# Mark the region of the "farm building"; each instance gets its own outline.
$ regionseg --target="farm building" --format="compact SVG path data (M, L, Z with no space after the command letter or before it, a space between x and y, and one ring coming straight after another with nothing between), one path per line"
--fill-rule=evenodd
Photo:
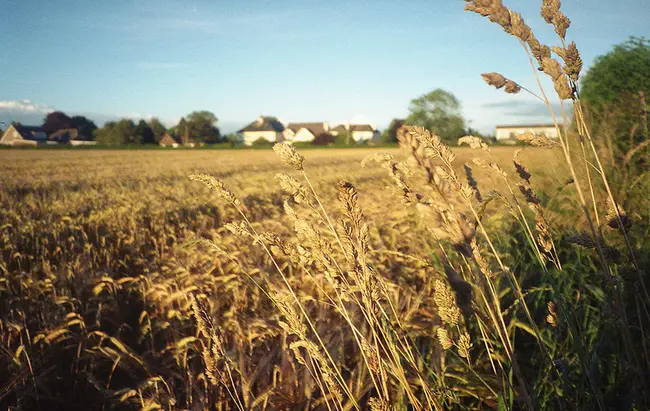
M171 147L176 148L180 146L180 140L173 136L169 133L165 133L163 137L159 140L159 145L162 147Z
M339 125L331 130L331 134L336 136L342 133L350 133L351 138L356 142L369 141L379 138L379 133L374 124L353 124L345 123L340 125Z
M550 138L558 138L558 134L555 125L551 124L539 124L537 125L497 125L495 137L498 141L511 140L515 140L518 135L530 132L536 135L543 136Z
M286 127L283 133L284 140L291 143L294 142L311 142L318 136L329 132L329 125L325 122L313 122L309 123L289 123Z
M96 141L85 140L80 138L79 130L75 128L70 128L68 129L61 129L49 135L49 140L52 141L63 144L69 144L73 146L83 146L96 145Z
M4 133L0 140L0 144L13 146L22 145L34 146L48 144L55 144L57 143L48 141L47 135L40 127L16 125L12 124Z
M195 146L194 141L190 137L186 136L180 136L182 137L175 136L169 133L165 133L161 139L160 139L158 144L162 147L171 147L175 148L183 146L184 147L189 147L191 148Z
M260 116L257 120L249 124L237 132L239 133L240 141L247 145L251 145L256 141L262 139L266 140L271 143L283 142L284 138L283 133L285 129L284 125L275 117L265 116Z

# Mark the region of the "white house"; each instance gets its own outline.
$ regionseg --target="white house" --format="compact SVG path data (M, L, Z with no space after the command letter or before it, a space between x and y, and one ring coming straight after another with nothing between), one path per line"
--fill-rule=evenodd
M311 123L289 123L283 132L284 140L291 143L296 142L311 142L318 136L329 132L329 125L325 122L313 122Z
M543 136L550 138L558 138L558 133L554 124L540 124L536 125L496 125L496 140L515 140L518 135L530 132L536 135Z
M54 142L49 142L48 139L47 134L39 127L16 125L12 124L5 132L0 140L0 144L5 145L28 145L33 146L51 143L57 144Z
M374 124L353 124L345 123L337 126L330 130L331 134L336 136L342 133L349 133L351 137L355 142L370 141L379 138L379 133Z
M264 116L260 116L257 120L249 124L237 132L239 133L240 139L245 145L252 145L256 140L263 139L271 143L282 142L284 138L283 133L285 129L284 125L275 117Z

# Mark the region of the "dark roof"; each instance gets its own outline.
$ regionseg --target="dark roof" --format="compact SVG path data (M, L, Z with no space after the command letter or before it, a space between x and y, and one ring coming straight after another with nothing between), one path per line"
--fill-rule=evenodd
M260 116L257 120L249 124L240 130L238 131L240 132L268 131L283 132L284 128L283 124L274 117L270 117Z
M332 129L332 131L337 132L344 132L349 130L350 132L361 131L375 131L375 130L371 125L367 124L353 124L345 125L347 124L342 124Z
M299 131L302 127L308 130L315 136L318 136L322 134L326 133L325 123L321 122L314 122L310 123L289 123L286 128L292 130L294 133Z
M355 131L374 131L374 130L371 125L365 124L356 124L354 125L350 125L350 130L354 132Z
M47 140L47 135L44 136L44 138L37 138L34 133L45 133L41 127L36 126L32 126L14 125L14 127L18 133L22 136L23 139L28 140Z
M513 125L497 125L496 128L546 128L551 127L555 128L555 124L515 124Z

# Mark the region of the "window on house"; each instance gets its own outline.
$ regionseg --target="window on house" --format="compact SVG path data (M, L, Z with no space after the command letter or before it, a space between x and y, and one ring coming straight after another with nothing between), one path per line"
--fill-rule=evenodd
M516 138L516 134L514 132L510 132L509 137L510 139L514 139Z

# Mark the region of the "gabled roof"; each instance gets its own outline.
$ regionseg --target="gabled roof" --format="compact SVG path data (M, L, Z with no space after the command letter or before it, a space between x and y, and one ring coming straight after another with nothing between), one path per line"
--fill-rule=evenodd
M177 136L168 132L166 132L160 139L158 142L159 145L170 145L174 144L183 145L187 145L194 144L194 140L188 136Z
M285 129L283 124L274 117L266 116L260 116L257 120L249 124L240 130L239 131L240 133L243 132L268 131L281 132Z
M352 132L359 131L374 131L374 129L371 125L365 124L353 124L355 125L350 125L350 129Z
M555 128L555 124L516 124L514 125L497 125L496 127L497 129L502 128Z
M13 125L9 127L14 127L16 131L20 134L23 139L28 140L34 140L36 141L47 140L47 136L41 127L35 126Z
M337 132L344 132L349 130L350 132L375 131L374 127L369 124L341 124L336 127L332 129L332 131Z
M159 141L159 145L164 145L181 144L180 139L173 135L169 133L165 133L161 139Z
M286 128L296 133L302 128L309 130L314 136L318 136L327 132L328 130L327 124L323 122L313 122L309 123L289 123Z

